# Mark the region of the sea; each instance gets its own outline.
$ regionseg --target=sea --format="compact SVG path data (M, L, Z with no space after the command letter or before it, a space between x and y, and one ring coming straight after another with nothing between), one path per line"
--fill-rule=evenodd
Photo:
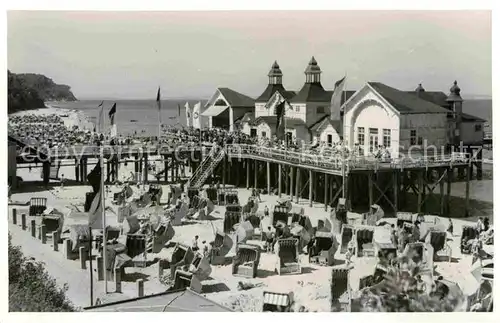
M108 113L114 103L117 103L117 111L115 117L115 121L117 125L117 132L124 136L136 134L146 136L156 136L158 133L158 112L156 100L104 100L104 119L105 127L109 126L110 122ZM201 100L192 99L188 100L161 100L161 116L162 124L178 126L186 126L186 114L184 107L187 101L191 106L201 101L202 107L206 104L207 100ZM464 101L463 106L463 112L488 120L484 131L490 130L492 123L492 99L469 99ZM67 109L74 109L84 112L94 124L97 121L100 109L98 106L103 100L82 100L73 102L50 102L51 106ZM179 116L178 106L181 107Z
M105 100L103 104L104 108L104 122L104 130L110 126L109 112L115 102L116 108L115 120L118 134L125 136L136 134L140 136L158 136L158 131L159 119L158 108L156 100ZM192 106L200 101L202 105L206 104L206 100L161 100L161 124L181 127L186 125L186 114L185 105L187 101ZM88 117L90 121L97 125L101 107L98 107L102 100L81 100L73 102L49 102L50 106L66 109L77 110L82 112ZM178 108L180 105L180 115Z

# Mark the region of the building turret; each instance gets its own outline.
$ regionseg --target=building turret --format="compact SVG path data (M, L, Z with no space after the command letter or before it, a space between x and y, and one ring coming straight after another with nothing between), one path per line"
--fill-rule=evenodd
M425 92L425 90L422 85L423 84L419 83L417 89L416 87L415 91L417 94L417 95L422 92Z
M450 93L446 101L450 104L450 108L453 112L455 122L454 137L453 143L457 148L460 144L461 138L462 110L462 106L463 100L460 95L461 90L457 84L457 81L455 80L453 85L450 89Z
M321 79L320 76L322 72L313 55L305 71L306 79L306 83L321 83Z
M269 80L269 84L275 85L280 84L282 84L282 80L283 74L277 62L278 61L275 61L272 66L271 69L268 74Z

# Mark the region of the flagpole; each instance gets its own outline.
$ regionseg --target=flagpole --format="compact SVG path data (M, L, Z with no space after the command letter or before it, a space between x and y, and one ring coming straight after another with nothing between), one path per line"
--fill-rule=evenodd
M161 99L160 88L159 86L158 93L158 117L159 121L158 130L158 142L160 145L161 131Z
M107 254L106 246L107 244L106 228L105 205L105 198L104 187L105 189L104 180L104 146L101 146L100 158L101 160L101 187L100 191L101 195L102 217L103 235L103 261L104 283L104 291L106 295L108 293L107 274L106 258Z
M90 280L90 306L93 306L93 274L92 255L92 229L90 225L89 228L89 260Z
M345 159L345 152L344 150L346 141L345 130L345 110L342 115L342 132L343 146L344 146L342 150L342 197L345 198L345 178L346 174L345 165L346 160ZM348 88L346 86L347 82L346 73L345 74L345 82L342 90L343 92L342 94L344 99L343 102L345 105L346 92L344 89ZM340 107L341 109L342 107L342 102Z

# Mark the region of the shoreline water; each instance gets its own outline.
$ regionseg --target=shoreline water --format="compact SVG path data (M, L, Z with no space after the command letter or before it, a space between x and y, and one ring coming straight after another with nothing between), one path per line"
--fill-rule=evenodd
M90 117L83 112L76 109L63 108L54 106L51 102L45 102L45 108L41 109L27 110L20 111L7 115L10 116L39 115L49 115L54 114L59 116L63 120L66 127L71 128L74 126L76 126L81 129L88 130L92 131L94 127L94 123L90 121Z

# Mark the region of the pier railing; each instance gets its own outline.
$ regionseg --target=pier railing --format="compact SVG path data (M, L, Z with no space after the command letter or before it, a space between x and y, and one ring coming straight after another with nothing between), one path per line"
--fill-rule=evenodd
M247 158L258 157L272 161L281 161L293 164L319 168L329 170L341 171L343 162L346 171L359 170L400 169L409 168L441 166L451 166L461 164L468 164L469 155L465 153L453 153L444 155L429 157L409 157L386 159L378 159L373 157L353 156L346 156L343 159L341 154L317 154L298 152L283 149L266 147L253 145L246 145L238 144L236 145L227 145L227 152L229 157L234 158Z

